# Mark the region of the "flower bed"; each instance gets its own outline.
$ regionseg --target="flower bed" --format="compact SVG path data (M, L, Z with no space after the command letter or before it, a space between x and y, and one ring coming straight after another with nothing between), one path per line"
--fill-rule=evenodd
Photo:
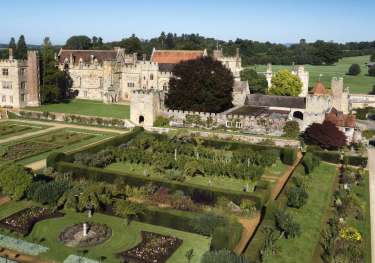
M40 136L35 138L33 141L45 143L50 143L59 145L63 146L64 145L68 145L73 144L80 141L87 140L94 137L94 135L85 133L62 130L63 131L58 131L53 133Z
M158 234L150 232L141 231L142 242L135 247L131 249L124 252L119 253L118 256L126 262L139 263L162 263L166 262L171 255L180 247L183 241L175 237Z
M30 141L26 141L20 143L14 144L6 147L2 149L1 157L0 158L3 160L17 160L23 158L24 158L45 152L62 147L62 145L57 145L53 144L45 143Z
M32 208L27 208L1 220L0 223L0 227L13 231L23 235L26 235L30 233L34 225L38 222L46 219L58 217L63 217L61 216L65 215L59 212L56 212L48 208L34 207L30 207Z

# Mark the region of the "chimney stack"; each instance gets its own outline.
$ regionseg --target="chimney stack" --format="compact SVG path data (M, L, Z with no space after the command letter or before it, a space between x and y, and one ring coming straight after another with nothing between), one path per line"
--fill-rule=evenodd
M13 60L13 49L11 48L9 48L9 60Z

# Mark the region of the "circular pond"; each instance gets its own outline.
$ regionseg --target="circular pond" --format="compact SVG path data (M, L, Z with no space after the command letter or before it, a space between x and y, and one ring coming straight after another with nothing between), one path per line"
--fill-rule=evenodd
M77 247L79 248L95 246L103 243L110 238L112 234L112 230L107 225L89 222L85 223L82 223L67 227L64 231L60 232L59 239L65 246L72 247Z

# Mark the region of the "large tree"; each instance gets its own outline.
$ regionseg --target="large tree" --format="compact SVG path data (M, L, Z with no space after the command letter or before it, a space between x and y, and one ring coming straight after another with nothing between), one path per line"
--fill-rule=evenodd
M247 68L243 70L242 70L240 74L241 74L241 80L243 81L247 81L249 85L250 92L253 93L258 93L265 94L267 93L268 85L266 78L263 74L259 74L253 69Z
M129 53L136 53L141 54L143 53L143 49L141 41L135 34L132 34L131 37L121 40L120 45L121 47L125 48L126 52Z
M0 173L0 189L5 195L9 195L12 199L17 200L21 199L24 196L25 192L32 182L32 175L27 172L21 165L9 164L2 167Z
M182 62L176 65L173 70L173 76L170 80L169 85L169 91L166 100L166 105L171 109L204 112L211 112L216 113L221 112L232 107L233 76L231 72L218 61L216 61L209 57L205 57L199 59Z
M21 35L17 43L17 47L15 53L15 58L18 59L27 59L27 47L25 39L26 38L22 35Z
M336 150L346 145L346 137L343 132L338 129L335 124L334 124L325 120L322 124L314 123L308 127L305 131L303 135L304 141L309 144L317 145L324 149L332 150Z
M66 42L65 47L67 49L80 50L84 50L89 49L92 47L92 43L90 38L88 36L82 35L78 35L80 36L73 36L69 38Z
M72 85L72 81L68 74L64 71L60 71L56 66L56 62L54 57L55 51L48 37L45 37L43 45L41 51L41 67L40 65L41 73L41 88L40 92L41 98L42 103L47 103L60 102L64 100L69 99L72 95L71 89Z
M13 50L13 52L16 52L17 47L16 44L15 39L13 36L10 40L8 47L9 48Z
M303 84L302 83L298 76L294 75L288 70L284 69L286 70L281 70L276 73L272 78L271 85L271 87L269 91L270 94L284 96L298 96L301 92Z

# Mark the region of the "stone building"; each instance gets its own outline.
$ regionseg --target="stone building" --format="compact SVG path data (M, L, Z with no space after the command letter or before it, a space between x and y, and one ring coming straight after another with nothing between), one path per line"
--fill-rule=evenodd
M18 60L13 58L13 50L9 49L9 59L0 60L0 83L1 87L0 94L0 106L8 108L20 108L28 106L40 106L39 85L39 60L37 51L28 51L27 56L27 60Z
M153 49L150 62L144 58L138 61L137 54L126 54L124 49L116 48L113 50L69 50L61 49L58 55L58 62L60 70L67 70L73 81L73 89L78 91L78 98L85 99L100 100L109 103L123 101L128 102L132 100L133 91L140 90L147 90L168 91L169 84L169 80L172 76L173 67L180 62L190 60L197 59L208 55L206 50L159 50ZM244 100L248 93L247 82L241 82L239 78L240 71L242 70L241 59L238 53L235 57L224 57L221 50L214 53L214 58L220 61L231 70L235 78L234 94L234 105Z

